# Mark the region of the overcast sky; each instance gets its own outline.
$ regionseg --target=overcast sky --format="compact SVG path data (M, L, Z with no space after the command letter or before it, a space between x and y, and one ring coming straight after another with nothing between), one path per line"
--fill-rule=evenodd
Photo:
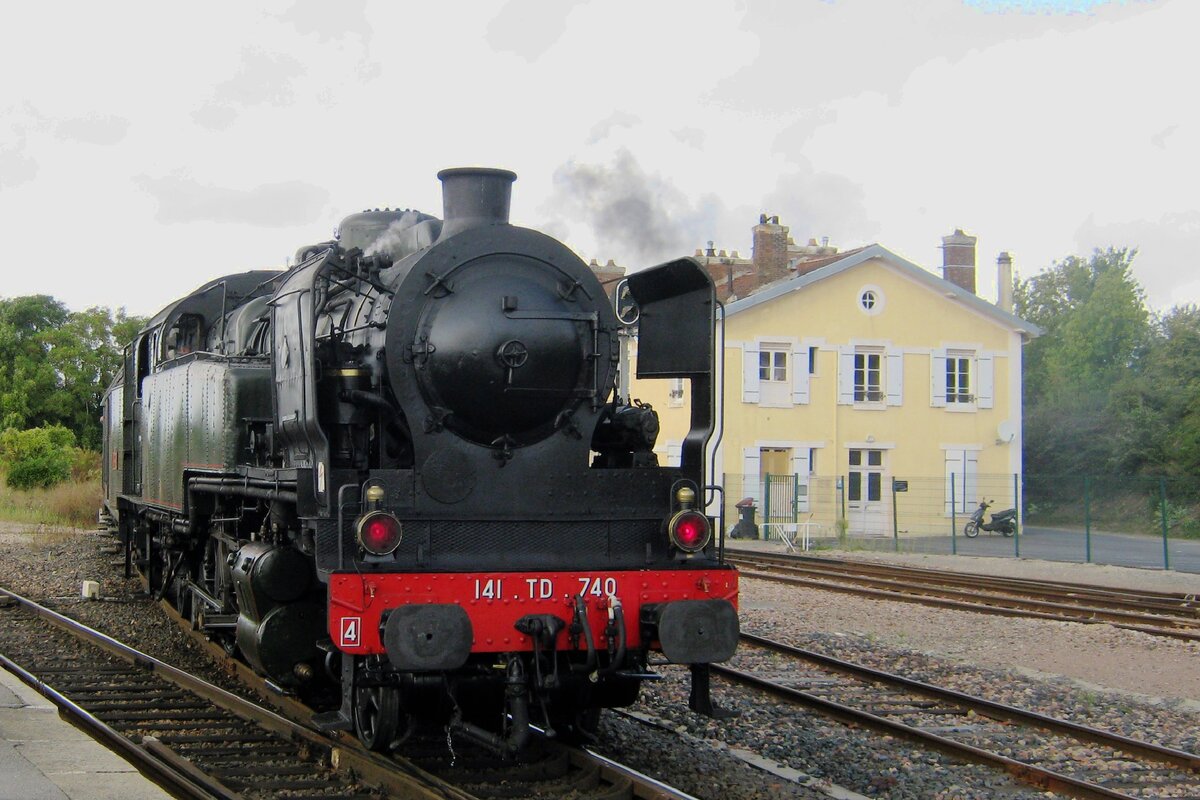
M468 164L514 169L513 221L556 234L583 256L639 269L705 245L750 253L750 229L763 212L779 215L797 241L826 236L843 249L874 241L933 270L941 265L940 238L958 226L979 237L980 294L994 299L996 254L1008 249L1025 277L1064 257L1111 245L1141 248L1135 269L1153 307L1200 302L1200 109L1191 86L1200 70L1200 4L1193 0L1102 2L1091 0L774 0L419 2L376 0L173 3L24 3L6 8L0 66L0 209L5 253L0 296L49 293L74 309L103 304L146 315L212 277L248 269L282 267L299 245L327 239L341 217L366 207L412 207L441 216L438 169Z

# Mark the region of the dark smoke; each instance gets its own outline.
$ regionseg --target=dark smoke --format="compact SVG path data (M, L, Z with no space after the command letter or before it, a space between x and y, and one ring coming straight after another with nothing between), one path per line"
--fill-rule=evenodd
M669 182L645 172L630 152L621 150L610 165L569 162L555 171L552 203L557 213L566 218L586 222L595 233L602 257L615 256L630 267L635 268L691 253L698 242L710 238L717 212L711 200L693 208L679 189Z
M763 177L764 192L752 205L727 205L722 196L711 192L692 200L667 179L645 173L631 153L622 149L609 165L568 162L555 172L551 203L558 222L584 222L595 232L598 259L615 258L619 264L633 270L690 254L712 239L719 249L740 250L742 257L750 257L751 230L761 213L777 215L798 243L828 235L839 246L846 249L875 235L879 226L866 211L862 186L840 175L816 171L807 159L797 159L789 172Z

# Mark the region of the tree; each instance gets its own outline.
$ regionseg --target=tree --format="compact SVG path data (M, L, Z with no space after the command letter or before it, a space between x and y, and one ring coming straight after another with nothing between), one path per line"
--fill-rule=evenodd
M1026 402L1036 405L1041 399L1103 389L1109 386L1131 366L1150 337L1149 315L1141 286L1132 275L1131 265L1137 251L1127 248L1096 250L1088 260L1073 255L1054 265L1050 270L1018 283L1015 298L1018 315L1042 327L1046 334L1030 343L1024 354Z
M1132 275L1131 266L1137 250L1112 248L1095 251L1088 260L1072 255L1045 272L1017 284L1015 298L1018 315L1043 327L1044 335L1031 342L1024 353L1025 469L1032 474L1056 475L1089 474L1130 466L1115 445L1110 432L1119 427L1118 410L1111 402L1111 389L1136 369L1153 337L1142 288Z
M23 489L52 486L69 478L74 455L75 436L68 430L58 425L24 430L7 429L0 437L0 452L6 467L8 485L14 488Z
M66 325L51 335L50 359L59 378L62 391L57 402L50 407L55 416L77 434L83 447L98 450L100 443L99 413L104 391L121 366L123 347L145 323L141 318L129 319L122 308L114 314L109 308L94 307L72 314Z
M59 381L49 357L51 345L47 338L66 323L70 313L63 304L46 294L0 300L0 426L19 428L33 427L53 416L53 412L45 410L59 386Z
M1124 471L1173 476L1194 476L1200 473L1200 356L1200 310L1194 304L1174 308L1154 321L1151 338L1138 364L1117 383L1112 394L1112 409L1116 424L1110 435L1114 438L1120 466Z
M69 312L63 304L45 294L11 299L0 299L0 426L20 429L59 424L71 430L84 448L97 449L100 443L99 409L104 390L120 368L123 348L144 325L144 318L127 316L123 308L115 312L107 308L95 307L79 312Z

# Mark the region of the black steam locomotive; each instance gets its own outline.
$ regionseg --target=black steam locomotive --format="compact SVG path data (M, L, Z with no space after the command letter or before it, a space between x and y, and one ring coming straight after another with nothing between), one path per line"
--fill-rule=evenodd
M158 313L127 349L124 368L104 399L105 506L147 588L281 689L328 703L317 722L328 729L353 729L367 746L386 750L425 719L509 753L523 748L533 723L565 735L588 736L602 708L632 703L657 658L693 666L692 708L710 714L707 663L729 659L737 645L737 573L724 562L700 498L707 494L703 452L713 428L714 289L702 268L686 258L629 276L625 313L637 313L637 374L643 378L687 378L692 386L691 426L678 467L659 466L653 449L660 422L652 408L616 394L622 326L594 273L562 243L507 222L513 172L455 168L443 171L444 220L411 211L371 211L346 218L336 240L302 249L291 270L242 272L211 281Z

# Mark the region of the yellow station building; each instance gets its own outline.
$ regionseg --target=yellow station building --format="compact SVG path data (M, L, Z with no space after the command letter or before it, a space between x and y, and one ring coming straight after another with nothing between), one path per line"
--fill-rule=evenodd
M1021 401L1022 346L1041 331L1011 313L1012 266L1006 253L998 259L1000 298L993 304L975 294L975 238L959 230L944 238L942 277L876 244L841 253L825 244L796 247L776 218L763 217L754 230L754 258L746 259L709 250L696 255L713 276L724 303L723 361L718 382L724 423L710 455L726 490L726 527L736 521L735 502L751 499L767 535L792 534L913 535L947 533L986 498L999 510L1013 505L1022 470ZM660 462L676 462L687 426L688 388L683 381L634 381L629 394L654 405L663 423L658 445Z

